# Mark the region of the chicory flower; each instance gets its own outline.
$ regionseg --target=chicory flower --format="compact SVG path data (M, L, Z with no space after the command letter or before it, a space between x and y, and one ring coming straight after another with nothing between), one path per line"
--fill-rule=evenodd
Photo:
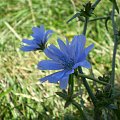
M69 77L70 74L74 73L74 70L79 66L87 68L91 68L91 67L90 63L86 59L90 50L95 46L92 44L86 48L85 47L86 39L84 35L77 35L79 36L75 36L70 44L68 40L66 40L66 45L62 40L58 39L57 41L59 46L59 48L53 45L51 45L47 48L44 51L44 52L49 59L50 57L50 60L43 60L38 63L38 69L43 70L59 70L59 71L45 77L40 79L41 82L45 82L47 80L51 83L58 83L59 80L61 90L62 89L66 89L68 83Z
M51 36L53 32L54 31L50 30L45 31L44 26L42 25L39 27L34 27L32 28L33 34L31 36L34 38L32 40L24 39L21 41L27 45L22 45L21 50L26 52L30 51L43 50L45 49L46 45L46 43Z

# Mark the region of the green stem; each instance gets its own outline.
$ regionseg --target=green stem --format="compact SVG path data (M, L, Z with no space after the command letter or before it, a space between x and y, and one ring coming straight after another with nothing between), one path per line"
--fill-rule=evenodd
M90 76L89 76L79 73L77 77L88 78L86 79L92 80L101 84L106 85L111 85L103 81L101 81L97 79Z
M82 81L91 99L95 107L96 105L96 99L91 89L90 88L88 83L87 82L85 77L82 77ZM82 67L78 67L79 73L83 74L83 72L81 68Z
M99 17L91 19L88 21L90 22L98 20L103 20L108 18L108 16L106 17Z
M89 18L87 17L86 16L85 21L83 31L84 36L85 35L87 30L87 26Z
M96 0L94 4L92 6L93 9L91 10L91 14L93 10L94 10L101 0Z
M115 8L113 4L112 14L111 19L112 19L112 23L114 35L114 47L113 51L112 64L112 72L110 82L111 86L112 84L112 89L114 89L115 73L115 63L117 48L117 44L118 40L116 32L117 34L117 31L116 26L114 18L115 12Z
M69 86L68 91L68 95L70 95L70 98L73 94L74 90L74 83L73 79L73 75L72 73L69 77Z

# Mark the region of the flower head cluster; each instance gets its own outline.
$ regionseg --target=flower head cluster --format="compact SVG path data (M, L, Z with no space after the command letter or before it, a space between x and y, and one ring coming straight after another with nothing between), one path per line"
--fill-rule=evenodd
M45 31L44 26L42 25L39 27L34 27L32 28L33 34L31 35L33 38L33 40L23 39L22 42L28 45L22 45L21 50L26 52L29 51L44 50L46 45L46 43L52 34L53 32L54 31L50 30Z
M38 69L43 70L59 70L59 71L45 77L40 79L42 81L40 82L45 82L47 80L51 83L58 83L59 80L61 90L62 89L66 89L68 83L69 75L75 72L73 71L79 66L87 68L90 68L91 66L89 62L88 62L86 58L89 52L94 46L93 44L92 44L86 48L85 47L86 39L84 35L77 35L79 36L75 36L70 44L68 40L66 40L66 45L62 40L58 39L57 43L58 41L59 48L53 45L51 45L47 48L44 51L44 52L49 59L50 57L50 60L44 60L39 62L38 65Z

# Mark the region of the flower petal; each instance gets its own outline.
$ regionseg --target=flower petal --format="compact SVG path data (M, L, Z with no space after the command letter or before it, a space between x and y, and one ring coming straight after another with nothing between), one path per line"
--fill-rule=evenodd
M33 27L32 30L33 31L33 35L37 35L45 33L44 25L39 26L41 27Z
M62 89L66 89L67 87L69 76L67 76L63 77L60 81L60 88Z
M32 36L33 36L35 41L36 41L37 44L41 44L43 39L44 39L45 29L44 31L44 26L42 24L39 29L39 27L33 27L32 29L33 33Z
M81 54L79 53L76 57L76 63L84 61L86 59L86 55L84 50Z
M55 46L54 45L50 45L48 48L59 60L63 61L68 59L67 56L64 56L66 55Z
M75 64L73 68L75 69L76 68L79 66L87 68L91 68L91 64L86 60L82 61L84 62L80 62L76 64Z
M57 83L64 75L66 71L64 70L62 71L60 71L52 74L40 79L41 82L45 82L47 80L51 83Z
M34 43L34 41L32 40L23 39L22 42L28 44L29 45L33 45Z
M38 69L45 70L59 70L64 68L65 67L61 64L59 64L59 63L52 60L42 60L44 61L40 61L38 64Z
M44 52L46 55L46 56L55 61L59 62L59 58L55 55L54 54L54 53L47 48L44 50Z
M40 47L38 46L22 46L20 49L23 51L27 52L30 51L36 50Z
M65 44L62 40L59 39L57 40L60 48L63 53L64 51L67 55L66 51L67 53L67 48Z
M91 44L91 45L86 48L85 47L85 52L86 56L87 56L89 52L93 49L94 45L95 44Z
M53 32L52 30L47 30L44 36L44 40L43 38L42 43L44 43L44 45L51 36Z

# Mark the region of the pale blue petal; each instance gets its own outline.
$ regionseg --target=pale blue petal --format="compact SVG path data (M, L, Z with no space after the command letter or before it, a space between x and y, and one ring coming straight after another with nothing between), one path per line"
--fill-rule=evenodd
M33 45L34 44L33 40L31 40L23 39L22 42L28 44L29 45Z
M79 66L84 67L89 69L90 67L91 69L91 64L86 60L85 60L82 62L76 63L73 68L74 69L78 67Z
M23 51L27 52L30 51L36 50L40 47L36 46L22 46L20 49Z
M53 32L52 30L47 30L44 36L44 38L42 42L45 44L47 41L51 36Z
M63 77L60 81L60 88L62 89L66 89L68 84L69 76L67 76Z
M76 57L76 63L84 61L86 59L86 55L84 50L81 54L79 52L78 55Z
M69 46L69 42L67 38L66 39L66 46L68 47Z
M84 35L80 35L78 36L77 37L77 38L76 42L77 40L76 45L77 45L76 50L77 55L79 55L79 53L82 53L84 49L86 41L86 39Z
M61 51L67 56L68 56L68 50L65 44L62 40L58 39L57 42L58 40L58 44L59 46Z
M52 53L60 59L58 60L62 60L63 62L68 60L68 59L63 52L61 52L58 48L53 45L51 45L47 48L52 52L54 52Z
M44 82L48 80L50 83L57 83L64 75L66 71L64 70L62 71L60 71L52 74L40 79L41 82Z
M39 27L34 27L32 28L33 34L43 34L45 31L44 26L42 24L39 29Z
M52 60L42 60L44 61L40 61L38 64L38 69L43 70L59 70L64 68L64 66L60 64L59 63Z
M39 27L41 28L35 27L32 28L33 33L32 36L33 36L35 41L39 44L41 44L44 37L45 32L44 28L43 24L42 26Z
M62 54L63 54L57 47L51 44L48 48L54 52L54 54L58 55L58 56Z
M42 83L48 80L52 83L57 83L59 79L54 78L54 80L52 76L53 74L46 76L40 79L40 80ZM54 74L55 74L55 73L54 72Z
M86 56L87 56L89 52L93 49L94 45L95 44L91 44L91 45L86 48L85 47L85 52Z
M60 61L58 57L59 56L54 55L54 53L47 48L44 50L44 52L48 58L49 58L55 61L59 62Z
M67 71L66 70L66 75L70 75L70 74L74 73L74 69L71 70Z

